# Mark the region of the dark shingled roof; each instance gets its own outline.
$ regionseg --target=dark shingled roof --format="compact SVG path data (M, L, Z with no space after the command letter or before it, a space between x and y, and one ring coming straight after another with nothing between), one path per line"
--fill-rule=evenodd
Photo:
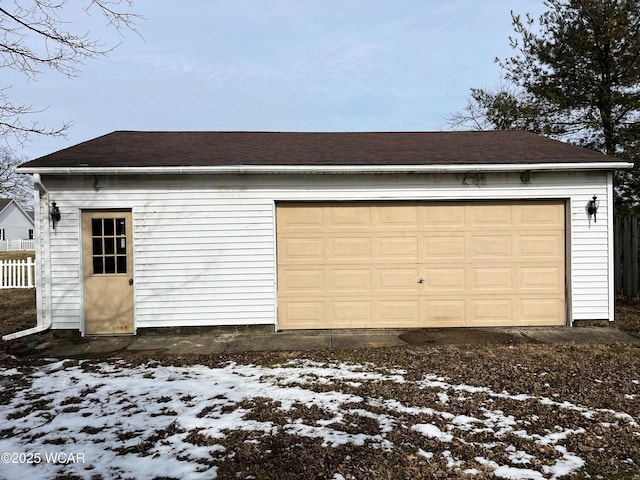
M313 166L448 165L578 163L619 161L591 150L521 131L444 132L316 133L246 132L165 132L117 131L39 158L21 165L28 168L49 167L195 167L252 165Z

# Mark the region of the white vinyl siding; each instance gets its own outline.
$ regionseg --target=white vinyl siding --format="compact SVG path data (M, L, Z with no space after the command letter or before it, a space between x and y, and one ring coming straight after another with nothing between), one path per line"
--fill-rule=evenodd
M138 326L164 326L168 320L195 326L273 323L274 310L273 295L275 278L273 268L273 225L271 203L228 199L209 198L202 192L195 198L182 198L171 204L134 208L134 240L136 247L134 252L136 295L136 321Z
M50 245L40 245L51 252L51 300L54 328L81 329L82 299L80 213L82 209L131 209L133 215L135 328L170 326L251 325L276 323L275 203L279 201L344 201L461 200L560 199L567 201L567 266L570 276L566 282L572 320L613 319L609 279L611 255L607 238L610 210L610 176L605 172L533 172L528 180L517 173L468 175L460 174L336 175L172 175L104 177L69 177L43 176L43 182L50 192L49 199L58 203L62 217L55 231L50 230ZM585 207L594 193L601 202L596 223L589 220ZM46 201L40 201L43 228L49 228Z
M608 237L608 199L605 191L597 197L601 199L596 222L588 221L585 211L587 203L593 195L586 198L580 197L571 202L572 220L571 244L573 301L573 320L609 319L609 309L608 272L610 257Z

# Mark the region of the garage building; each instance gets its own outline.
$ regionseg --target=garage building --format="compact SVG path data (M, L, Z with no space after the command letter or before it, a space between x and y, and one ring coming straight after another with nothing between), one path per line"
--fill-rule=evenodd
M117 131L25 163L18 172L35 174L38 330L58 329L79 331L82 335L129 334L165 327L264 326L269 329L391 328L571 325L589 321L613 321L613 171L632 165L593 151L524 132L294 133L258 132L143 132Z

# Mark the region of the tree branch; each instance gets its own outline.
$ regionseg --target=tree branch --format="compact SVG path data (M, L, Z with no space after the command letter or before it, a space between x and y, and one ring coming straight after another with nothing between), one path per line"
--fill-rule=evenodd
M77 34L69 31L69 23L63 20L62 14L78 8L64 0L16 0L12 2L4 1L0 7L0 68L8 68L19 72L34 80L45 66L72 79L79 74L80 66L86 59L106 55L117 46L107 47L100 40L90 38L89 33ZM0 90L0 135L6 140L12 136L22 145L31 134L54 136L64 135L71 123L64 123L60 128L41 128L37 122L26 123L21 120L23 116L42 112L31 107L14 105L10 102L5 88ZM136 28L136 21L144 17L125 11L133 6L132 0L85 0L85 5L81 10L87 15L91 15L94 10L107 20L107 26L114 28L121 36L126 29L140 36Z

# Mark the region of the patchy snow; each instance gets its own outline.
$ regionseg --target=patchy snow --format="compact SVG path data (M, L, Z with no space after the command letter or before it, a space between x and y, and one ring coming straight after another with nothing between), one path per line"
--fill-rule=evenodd
M433 452L427 452L419 448L418 451L418 455L428 460L431 460L434 456Z
M218 368L203 366L172 367L153 364L132 367L123 362L101 363L54 361L27 373L14 369L0 369L0 393L11 391L0 407L0 479L27 478L54 478L58 475L75 475L85 478L124 478L151 479L155 477L216 478L220 462L235 454L224 447L224 440L234 431L255 432L254 444L277 432L319 440L323 448L338 448L347 445L393 452L398 432L405 433L416 456L430 462L441 460L447 469L460 469L470 476L489 471L497 478L552 479L577 473L585 462L568 448L569 440L586 431L561 424L547 431L536 425L537 416L520 412L519 404L527 402L541 409L563 409L580 414L584 422L612 429L620 422L627 428L638 428L633 418L623 412L591 409L557 399L493 391L489 388L452 383L450 379L426 374L420 381L407 380L405 371L384 369L367 364L325 364L294 359L286 364L270 367L230 363ZM410 383L435 400L413 405L380 395L357 394L364 385ZM270 415L256 416L259 401L267 402ZM323 413L311 419L299 415L301 407ZM539 457L545 449L553 454L547 458ZM334 480L344 479L343 473L335 472ZM468 455L471 447L483 455ZM207 439L207 443L194 441L194 437Z
M429 438L434 438L439 440L442 442L452 442L454 437L450 434L441 431L436 425L430 424L416 424L411 427L411 429L417 431L423 435Z
M512 464L530 464L535 457L526 453L522 451L517 450L515 446L511 445L505 449L509 453L508 457Z

